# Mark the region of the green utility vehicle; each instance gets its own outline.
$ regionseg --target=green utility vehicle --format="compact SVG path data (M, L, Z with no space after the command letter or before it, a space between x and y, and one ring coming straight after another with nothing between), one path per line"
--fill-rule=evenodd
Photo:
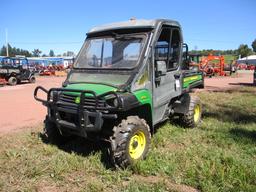
M188 95L192 88L203 88L204 82L202 73L188 70L188 48L183 42L181 27L179 23L175 21L162 19L154 20L133 20L96 27L90 30L73 66L61 88L53 88L49 90L39 86L35 90L34 95L35 99L43 103L49 110L45 120L45 134L49 140L58 141L69 139L72 134L91 139L99 138L109 142L109 154L115 166L126 167L145 157L149 149L151 137L157 124L175 116L185 127L196 127L201 120L202 107L199 98ZM38 96L38 90L47 93L47 99Z

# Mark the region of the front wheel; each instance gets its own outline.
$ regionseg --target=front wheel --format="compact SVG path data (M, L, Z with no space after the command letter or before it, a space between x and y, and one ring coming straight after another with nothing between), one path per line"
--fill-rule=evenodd
M12 86L16 85L18 81L16 77L10 77L8 80L8 84Z
M46 138L47 142L54 144L62 144L70 140L70 137L63 135L62 135L57 127L58 126L47 117L49 116L46 116L46 118L44 122L44 135Z
M202 109L202 105L199 98L195 96L191 96L190 99L188 111L184 114L180 116L180 120L181 124L185 126L186 127L193 128L197 126L201 123Z
M113 135L111 138L111 146L110 153L112 161L115 166L124 168L135 163L136 162L145 158L149 149L151 137L150 130L145 120L141 119L137 116L128 116L127 119L122 120L122 121L119 125L114 127L113 131L114 131Z

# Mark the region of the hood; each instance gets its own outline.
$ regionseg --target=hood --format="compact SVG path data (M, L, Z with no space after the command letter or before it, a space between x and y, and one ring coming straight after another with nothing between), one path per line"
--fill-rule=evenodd
M111 86L100 84L81 83L77 84L69 84L64 88L67 89L71 89L84 90L93 91L97 94L95 95L100 95L110 91L115 91L118 89L116 88ZM79 95L77 94L79 93L73 93L69 92L69 94Z

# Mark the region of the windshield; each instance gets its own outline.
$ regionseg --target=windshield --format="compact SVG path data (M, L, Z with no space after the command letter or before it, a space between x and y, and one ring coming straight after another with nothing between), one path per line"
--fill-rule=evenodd
M144 44L145 38L141 36L132 37L127 35L126 36L122 35L122 36L103 38L88 39L83 46L79 54L74 67L77 68L98 68L96 69L102 68L115 69L120 68L129 69L133 68L137 65L139 57L142 51Z
M22 65L23 67L27 67L28 63L27 59L22 59L18 58L16 59L17 58L13 59L13 65L16 66Z
M13 60L10 58L2 58L1 61L1 65L13 65Z

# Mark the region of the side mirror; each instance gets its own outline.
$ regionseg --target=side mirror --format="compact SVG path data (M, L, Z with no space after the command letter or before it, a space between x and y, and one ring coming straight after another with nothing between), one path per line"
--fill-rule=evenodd
M156 76L162 76L166 75L167 71L166 62L164 61L156 61Z

